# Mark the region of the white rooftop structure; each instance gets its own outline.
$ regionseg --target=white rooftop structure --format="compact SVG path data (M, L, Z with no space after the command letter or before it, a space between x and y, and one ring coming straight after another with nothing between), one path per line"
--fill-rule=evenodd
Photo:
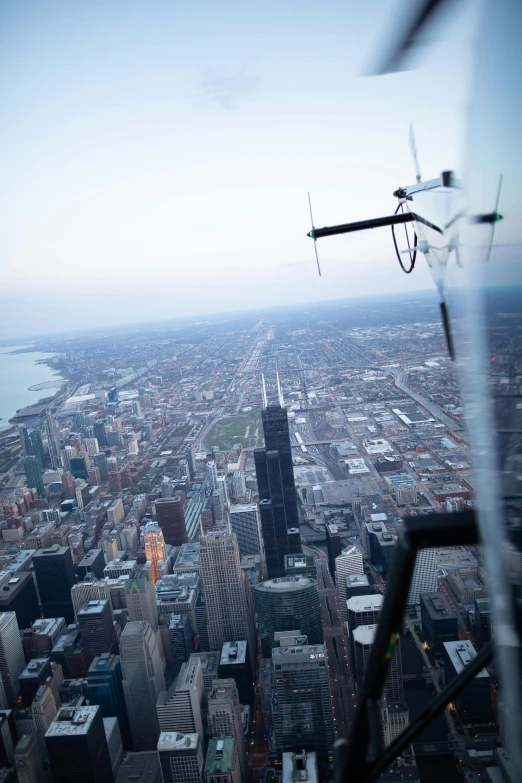
M81 735L87 734L98 711L100 709L98 705L93 706L69 707L61 707L46 733L46 737Z
M365 645L372 645L374 640L377 627L376 623L371 625L361 625L355 628L352 633L354 642Z
M197 733L189 733L185 734L180 732L161 732L158 742L157 748L158 752L165 751L196 749L199 741L199 737Z
M444 648L454 667L457 674L461 672L469 662L477 656L477 652L470 640L444 642ZM488 671L484 668L475 676L480 678L489 677Z
M378 611L382 609L382 605L384 601L384 596L381 594L354 596L348 599L347 604L348 611L356 612L371 611Z

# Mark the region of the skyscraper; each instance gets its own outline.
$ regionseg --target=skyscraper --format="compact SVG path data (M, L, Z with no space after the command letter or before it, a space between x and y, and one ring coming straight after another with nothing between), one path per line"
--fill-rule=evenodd
M234 738L221 735L210 740L208 745L204 771L204 783L242 783L242 779L238 756L236 750L236 742Z
M132 742L123 689L123 680L120 657L110 653L104 653L100 656L95 658L90 665L87 675L86 695L90 704L100 706L103 717L117 717L124 748L130 749Z
M360 575L364 574L363 562L363 558L361 553L356 546L352 545L345 548L339 556L335 558L336 586L338 596L341 622L346 621L347 617L347 610L346 603L347 597L345 576Z
M197 733L203 743L204 737L204 732L202 716L202 707L204 696L204 687L201 661L197 656L182 665L179 675L168 691L161 692L156 705L160 731L178 731L186 734Z
M360 625L353 630L353 641L355 660L355 679L359 693L362 688L365 674L369 660L372 646L374 641L377 625ZM404 693L402 675L402 665L400 641L400 637L397 638L390 662L381 701L389 703L402 703L404 699Z
M242 504L230 506L230 527L232 532L236 534L240 556L252 554L259 554L261 550L259 513L256 504Z
M125 594L127 605L128 615L129 621L137 621L146 620L154 630L158 625L158 609L156 601L155 590L148 572L146 569L142 569L126 579L125 586Z
M258 621L263 657L270 659L274 645L274 633L280 631L288 631L300 629L302 634L307 636L310 644L323 643L323 636L320 603L317 580L304 576L271 579L254 586L253 591L255 605Z
M426 548L419 551L417 555L408 598L408 605L418 605L420 602L420 597L421 593L431 593L437 591L437 569L435 557L435 550L432 548Z
M301 645L274 648L272 652L272 680L273 696L271 704L275 751L279 754L285 751L299 752L304 748L317 753L318 760L324 767L328 762L328 757L332 750L334 739L334 732L326 645Z
M134 749L138 751L156 749L159 733L159 727L156 709L156 704L160 693L165 690L165 683L163 665L156 638L148 622L144 621L138 622L130 621L125 627L120 640L120 647L123 678L123 687L132 736Z
M212 689L208 697L208 719L210 732L213 737L219 737L223 735L234 738L236 742L237 757L239 768L241 772L241 780L246 781L248 776L246 750L244 732L241 720L241 708L237 689L234 679L218 679L213 682Z
M110 653L115 651L117 647L117 640L113 620L113 614L110 601L103 600L92 600L84 607L77 612L77 619L88 666L95 658L103 653Z
M150 522L146 525L143 531L143 535L146 558L151 564L151 576L152 582L154 585L158 577L158 563L166 558L166 553L165 542L162 530L157 523Z
M71 589L75 581L71 552L68 547L60 547L57 543L48 548L38 550L33 557L34 570L44 616L48 618L64 617L67 624L74 621L74 613L71 595Z
M162 780L166 783L202 783L203 777L203 755L202 742L198 734L194 733L186 734L179 732L161 732L157 746L161 766Z
M43 441L41 433L39 429L35 429L30 432L29 437L31 442L32 448L32 453L37 459L41 470L43 470L45 463L45 453L43 445Z
M163 533L165 543L178 546L188 542L183 503L182 497L178 495L172 498L158 499L155 504L157 521Z
M50 466L54 469L62 467L60 455L60 444L55 421L52 415L48 414L46 418L45 427L48 445Z
M200 539L200 566L205 596L208 622L208 634L211 649L220 651L225 641L233 639L246 639L250 655L255 659L255 638L252 600L248 580L241 568L236 535L223 531L213 531Z
M341 555L343 549L338 526L334 524L326 524L325 527L328 558L329 569L333 580L336 581L336 576L335 561L338 556Z
M45 491L42 479L40 464L36 456L26 456L24 460L24 468L27 484L30 489L35 488L37 491L40 498L45 497Z
M45 739L53 783L113 783L114 779L101 711L98 706L82 706L77 708L71 707L62 707L58 712L53 722L47 731Z
M94 433L100 447L103 448L107 447L107 443L106 430L105 424L102 422L94 422Z
M12 704L16 699L20 692L19 677L25 667L25 659L15 612L2 612L0 615L0 674L3 684L8 704Z
M262 411L262 417L265 445L265 449L255 449L254 455L259 494L261 523L268 575L269 578L284 576L284 554L297 554L301 549L298 513L287 412L282 403L282 394L279 405L265 405ZM288 530L292 530L293 535L289 536Z
M17 774L18 783L40 783L45 780L42 762L39 751L37 740L35 734L24 734L20 739L15 750L15 766Z

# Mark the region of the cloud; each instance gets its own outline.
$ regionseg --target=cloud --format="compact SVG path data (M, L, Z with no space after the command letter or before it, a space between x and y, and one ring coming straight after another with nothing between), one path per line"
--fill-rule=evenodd
M231 74L210 75L203 78L201 84L200 89L196 97L196 105L214 106L226 111L230 111L236 108L253 94L258 88L260 80L239 70Z

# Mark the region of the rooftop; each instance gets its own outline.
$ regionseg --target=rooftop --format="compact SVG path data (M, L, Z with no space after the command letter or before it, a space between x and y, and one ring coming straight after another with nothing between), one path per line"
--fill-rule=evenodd
M311 661L326 662L327 657L325 644L318 644L316 645L309 645L291 646L277 647L272 649L272 662L274 666L283 665L290 663L303 663Z
M49 737L79 735L87 734L100 707L96 706L82 706L77 708L67 707L60 708L53 722L49 728L45 736Z
M457 641L444 642L444 649L454 667L458 675L470 661L476 657L477 653L473 645L470 640ZM490 677L487 671L484 667L476 677L481 678Z
M225 773L231 771L234 765L234 738L222 735L218 738L212 738L209 742L205 765L205 772L212 773Z
M230 642L228 641L224 643L222 648L220 662L221 665L245 663L247 648L247 640L240 640L242 641Z
M299 576L288 576L271 579L254 586L254 590L266 592L285 592L301 590L312 586L316 584L316 580L306 576L301 575Z
M354 642L365 645L369 645L373 644L377 627L376 623L369 625L361 625L357 627L353 630L353 636Z
M385 597L381 594L370 594L368 595L360 595L349 598L347 602L348 611L356 612L373 611L380 611Z
M158 752L167 751L179 751L196 750L198 746L199 738L197 733L184 734L180 732L161 732L159 738L157 747Z

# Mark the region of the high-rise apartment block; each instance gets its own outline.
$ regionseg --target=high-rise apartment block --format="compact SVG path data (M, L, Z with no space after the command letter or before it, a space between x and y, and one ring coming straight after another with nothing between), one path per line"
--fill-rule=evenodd
M256 449L254 454L259 496L260 517L268 577L272 578L284 576L284 554L296 554L301 551L298 513L287 412L280 398L280 405L266 405L262 411L262 417L265 445L265 449Z
M262 656L267 658L271 657L274 644L274 633L281 631L289 631L300 627L302 634L307 636L310 644L319 644L323 642L323 635L318 587L317 580L303 576L271 579L254 586L253 592L262 648Z
M158 499L155 504L157 522L163 533L165 543L176 546L180 546L188 541L185 517L183 499L179 494L172 498Z
M204 762L203 755L203 744L198 734L194 733L185 734L180 732L161 732L157 745L157 749L160 761L163 783L202 783Z
M488 672L484 667L475 678L452 700L463 724L468 725L478 723L489 723L492 719L492 709L490 689L490 677ZM445 680L447 684L460 674L467 664L476 657L477 653L470 640L445 642L443 645L444 649L444 660Z
M238 692L241 704L252 704L254 696L254 679L246 639L241 641L225 642L222 648L218 670L218 679L234 679Z
M40 617L40 613L34 581L32 573L25 571L20 571L15 574L6 571L0 573L0 612L15 612L19 628L22 630L30 627L31 623Z
M2 612L0 615L0 674L8 704L13 704L16 700L20 692L19 677L25 668L25 659L15 612Z
M156 709L156 704L160 693L165 690L164 670L157 640L148 622L134 622L130 621L125 627L120 638L120 649L123 678L123 686L133 741L134 750L151 750L156 748L159 734L159 727Z
M47 731L45 739L53 783L113 783L114 779L101 711L98 706L82 706L77 708L71 707L62 707L58 712L53 722Z
M74 612L71 597L71 589L75 581L71 552L69 548L55 544L48 548L38 550L33 557L34 570L44 616L49 618L64 617L67 623L73 622Z
M200 540L200 567L206 601L209 640L211 649L220 650L225 642L234 639L243 639L247 641L250 655L255 659L255 642L253 608L248 580L241 568L237 542L235 534L220 531L209 533Z
M245 738L241 718L241 707L235 681L231 679L217 679L213 684L208 699L208 720L210 732L213 737L227 736L235 739L235 749L237 753L238 766L241 773L241 780L247 780L248 774Z

